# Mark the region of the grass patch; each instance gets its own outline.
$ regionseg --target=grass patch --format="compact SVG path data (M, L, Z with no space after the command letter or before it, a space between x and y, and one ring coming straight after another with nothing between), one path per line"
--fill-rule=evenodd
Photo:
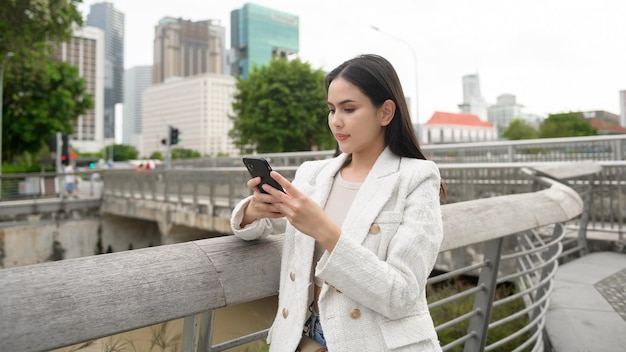
M471 311L474 303L474 294L430 310L435 325L439 325L456 318ZM429 303L434 302L475 287L475 283L468 280L459 279L448 282L427 287L427 296ZM528 324L529 320L526 314L510 322L489 330L487 338L487 346L515 333L523 328ZM467 334L469 319L437 332L441 345L444 346ZM505 304L492 308L490 323L494 322L511 315L525 308L524 302L519 298ZM513 350L530 338L531 333L526 333L512 341L499 347L493 351L506 352ZM495 300L510 296L516 292L514 285L501 285L496 289ZM454 347L451 351L463 351L463 345Z

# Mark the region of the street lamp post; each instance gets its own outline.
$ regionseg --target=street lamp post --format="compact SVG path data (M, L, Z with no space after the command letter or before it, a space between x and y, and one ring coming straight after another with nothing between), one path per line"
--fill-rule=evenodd
M419 124L419 115L418 92L418 63L417 56L416 52L414 48L410 43L406 41L401 38L386 32L382 30L375 26L369 26L374 30L379 32L406 45L410 50L412 54L414 62L415 76L415 94L414 98L415 102L414 121Z
M4 58L0 67L0 176L2 176L2 136L3 132L2 128L3 122L2 118L3 106L3 86L4 72L6 64L10 58L15 55L11 52L7 52ZM2 197L1 186L0 188L0 198ZM0 180L0 186L1 184L1 178Z

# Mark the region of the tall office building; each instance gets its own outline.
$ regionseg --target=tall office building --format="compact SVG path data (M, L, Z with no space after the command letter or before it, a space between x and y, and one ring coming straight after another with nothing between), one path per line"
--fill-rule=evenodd
M236 91L236 80L233 76L208 73L186 78L171 80L150 86L143 94L143 145L142 150L145 156L155 151L165 152L166 148L161 141L167 137L168 124L178 128L180 132L180 143L175 147L180 147L195 150L206 156L233 155L238 155L238 151L228 134L233 126L233 121L228 117L233 115L232 104L234 95Z
M284 57L299 52L299 17L294 15L249 3L240 8L231 12L231 47L234 52L235 59L231 68L231 73L246 78L253 65L261 66L268 64L273 57L278 56Z
M487 121L488 117L487 110L488 105L487 104L481 93L479 77L476 73L471 75L467 75L462 77L463 87L463 103L459 104L458 106L461 111L468 114L472 114L478 116L483 121Z
M56 46L54 55L57 60L76 66L79 74L86 82L86 93L92 96L94 103L94 108L79 116L74 126L74 133L70 138L70 142L75 149L81 152L99 152L104 146L104 130L103 126L104 116L104 79L103 75L104 67L104 32L98 28L88 26L83 28L75 30L71 40Z
M195 22L187 20L164 17L155 28L153 68L153 83L161 83L172 77L186 77L206 73L215 73L220 74L224 73L225 45L225 28L216 21L212 20L207 20Z
M124 90L124 100L122 130L122 144L131 145L138 149L141 155L143 155L141 150L142 140L141 142L142 126L142 96L145 90L150 87L152 80L152 66L136 66L125 71Z
M105 67L104 74L105 83L104 92L104 137L108 139L114 138L115 134L115 105L119 103L123 103L123 85L124 63L124 27L125 17L123 13L113 7L113 3L103 2L94 4L90 6L90 12L87 17L87 25L99 28L104 32Z
M503 94L497 97L497 103L488 108L488 121L498 128L499 132L502 133L514 119L523 118L522 109L524 107L516 102L516 96L511 94Z

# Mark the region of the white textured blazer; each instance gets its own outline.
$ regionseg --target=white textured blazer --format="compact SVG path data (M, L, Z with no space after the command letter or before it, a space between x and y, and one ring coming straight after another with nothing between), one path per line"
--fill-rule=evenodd
M443 230L439 195L440 177L437 167L430 161L398 157L387 148L379 157L357 194L341 228L342 233L332 253L325 252L315 268L315 275L325 281L319 299L320 318L329 352L434 351L441 350L427 304L425 294L426 281L435 263L443 236ZM245 240L253 240L269 235L284 235L280 278L279 307L268 337L271 352L293 352L298 345L308 313L312 283L311 276L315 240L294 228L285 218L257 220L241 229L240 225L248 197L235 207L230 221L235 235ZM296 173L293 184L323 208L329 195L335 176L346 158L345 154L333 159L302 163Z

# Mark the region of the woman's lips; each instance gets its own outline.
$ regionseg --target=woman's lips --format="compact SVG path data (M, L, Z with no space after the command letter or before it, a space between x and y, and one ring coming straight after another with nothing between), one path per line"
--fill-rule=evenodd
M342 134L337 133L336 135L335 133L335 136L338 141L342 141L346 140L349 136L350 135Z

